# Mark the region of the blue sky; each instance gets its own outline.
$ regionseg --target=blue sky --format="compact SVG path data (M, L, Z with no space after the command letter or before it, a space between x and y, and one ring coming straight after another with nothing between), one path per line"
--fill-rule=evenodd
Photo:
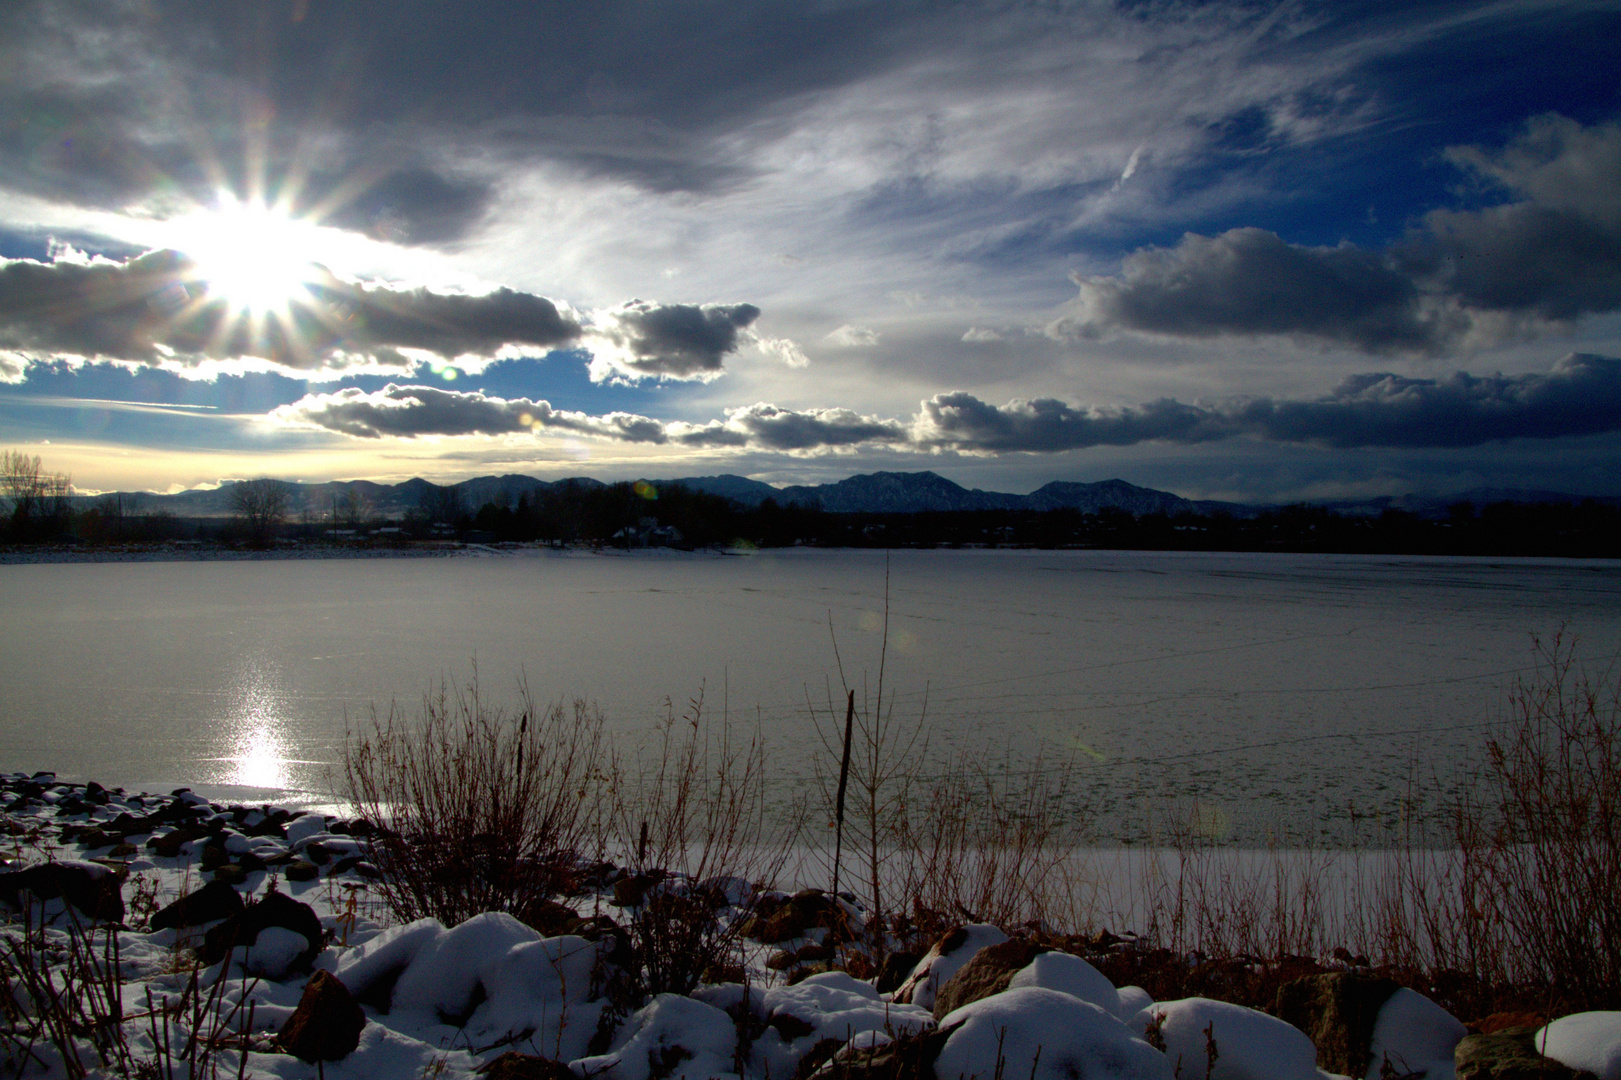
M451 480L492 473L617 478L738 472L772 482L816 482L876 469L932 469L968 485L1025 492L1051 480L1124 479L1197 497L1291 501L1510 486L1621 495L1621 89L1610 44L1621 37L1618 3L1243 4L1111 3L382 3L294 0L98 3L22 0L0 14L0 444L36 453L86 490L181 488L249 476Z

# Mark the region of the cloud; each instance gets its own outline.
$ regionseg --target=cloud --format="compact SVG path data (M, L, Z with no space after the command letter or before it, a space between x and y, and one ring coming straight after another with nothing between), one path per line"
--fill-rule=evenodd
M362 439L481 435L489 436L526 433L563 432L621 441L658 443L665 442L663 427L658 421L628 413L612 413L600 416L552 408L549 402L494 397L477 392L455 392L431 387L388 384L383 390L368 393L356 388L311 395L271 411L270 419L286 425L321 428Z
M0 352L11 357L4 373L29 360L76 359L209 371L235 366L270 367L313 378L357 371L406 372L425 360L475 370L497 359L584 343L593 349L592 377L710 379L721 373L723 359L747 339L792 366L805 360L791 340L757 338L747 329L761 312L754 305L667 305L638 301L596 315L588 335L573 312L545 297L504 287L478 295L347 282L312 266L312 280L284 314L251 319L211 294L195 263L178 251L153 251L123 261L89 257L66 248L54 261L0 260Z
M681 426L674 429L674 441L691 446L742 447L779 451L810 451L847 448L874 443L905 444L909 439L907 426L898 421L863 415L844 408L792 410L765 403L726 410L726 419L701 426Z
M1196 339L1224 334L1304 336L1350 344L1369 352L1434 352L1443 336L1435 325L1438 317L1410 277L1395 269L1385 257L1345 244L1331 248L1311 248L1288 244L1275 234L1256 228L1237 228L1211 238L1188 233L1174 249L1144 249L1127 256L1119 277L1076 277L1081 292L1075 311L1054 323L1048 332L1059 339L1092 337L1120 328Z
M382 390L369 393L356 388L311 395L273 410L268 417L278 424L322 429L362 439L566 433L622 442L678 445L696 448L728 448L810 452L847 448L870 443L905 443L909 438L907 425L836 408L798 411L763 403L727 410L725 418L700 425L683 422L665 422L629 413L598 415L556 409L546 400L505 399L478 392L450 391L433 387L390 384Z
M846 348L868 348L878 345L879 335L877 331L869 327L845 324L827 334L823 340L836 346Z
M912 431L917 445L980 454L1011 452L1039 453L1155 441L1190 444L1244 436L1275 443L1308 444L1339 448L1440 448L1476 446L1500 440L1562 438L1621 430L1621 359L1571 353L1545 374L1477 376L1461 372L1444 379L1416 379L1385 372L1351 376L1326 396L1306 401L1258 397L1217 405L1186 404L1167 399L1132 408L1108 410L1081 409L1053 399L1014 401L1000 408L961 391L924 400Z
M1239 430L1276 442L1306 442L1335 447L1462 447L1515 438L1548 439L1621 430L1621 360L1589 354L1571 354L1555 364L1548 374L1476 376L1460 372L1441 380L1407 378L1385 372L1349 377L1328 396L1314 401L1255 400L1228 412L1229 421Z
M1166 399L1136 408L1108 410L1078 409L1056 399L1015 400L1000 408L962 391L937 395L923 402L913 428L914 441L921 446L978 453L1023 452L1054 452L1104 445L1124 446L1149 441L1199 442L1230 435L1206 410Z
M663 421L628 413L597 415L554 409L548 402L396 384L370 394L354 388L304 397L269 414L276 422L318 428L366 439L563 432L610 440L690 447L812 454L875 446L918 452L952 451L971 454L1044 453L1155 442L1190 445L1243 437L1268 442L1346 448L1455 448L1513 439L1551 439L1621 431L1621 359L1572 353L1543 374L1477 376L1461 372L1443 379L1419 379L1388 373L1358 374L1320 398L1299 400L1258 397L1217 404L1191 404L1164 399L1129 408L1085 408L1054 399L1015 400L999 407L961 390L925 399L911 421L865 415L846 408L787 409L763 402L726 410L725 417L702 424Z
M760 316L760 309L750 304L720 305L660 304L634 300L614 309L594 313L588 344L593 354L590 371L594 381L657 379L708 381L720 375L724 357L738 348L744 331Z
M250 319L210 293L195 264L178 251L154 251L124 261L68 258L46 263L24 260L0 261L0 349L37 360L76 358L196 370L251 358L265 365L310 375L356 369L408 369L427 354L447 362L488 361L516 349L547 349L575 342L581 330L575 318L544 297L503 289L479 296L367 286L318 275L284 317Z
M1531 121L1522 136L1497 153L1457 147L1448 155L1455 164L1522 199L1483 210L1433 210L1409 236L1384 251L1371 251L1346 243L1331 247L1301 247L1259 228L1236 228L1212 237L1188 234L1173 248L1143 248L1127 256L1118 276L1076 277L1080 293L1071 310L1048 327L1051 337L1074 340L1125 330L1192 338L1222 335L1280 335L1350 346L1369 353L1433 354L1562 325L1580 317L1621 310L1621 125L1583 126L1552 115Z

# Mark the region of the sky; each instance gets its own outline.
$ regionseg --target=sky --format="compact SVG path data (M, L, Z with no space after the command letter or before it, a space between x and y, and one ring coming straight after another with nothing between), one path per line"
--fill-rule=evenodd
M83 490L176 490L247 477L450 481L491 474L618 479L739 473L772 483L818 483L876 470L932 470L970 487L1025 493L1049 481L1121 479L1194 497L1270 502L1512 488L1621 496L1621 2L1266 3L776 0L457 4L394 0L10 0L0 17L0 446L39 456Z

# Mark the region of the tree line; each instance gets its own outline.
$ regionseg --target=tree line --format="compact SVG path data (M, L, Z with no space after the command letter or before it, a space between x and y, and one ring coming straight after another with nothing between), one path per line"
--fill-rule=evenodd
M111 494L75 508L70 477L46 470L40 458L8 450L0 458L0 500L4 542L15 544L152 542L185 538L263 548L280 543L396 544L467 541L630 547L648 542L684 547L734 546L947 547L997 546L1150 550L1262 551L1517 556L1621 557L1621 509L1608 502L1455 504L1439 519L1391 509L1376 515L1349 514L1307 504L1281 507L1247 515L1225 513L1131 514L1122 510L997 510L887 514L839 513L768 499L753 507L677 484L567 482L469 506L458 487L424 484L414 506L388 517L354 488L302 502L295 486L267 477L228 485L229 519L185 521L152 505L141 495Z

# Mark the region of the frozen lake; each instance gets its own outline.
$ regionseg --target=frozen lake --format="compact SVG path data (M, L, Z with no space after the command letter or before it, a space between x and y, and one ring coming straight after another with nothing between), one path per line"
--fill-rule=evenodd
M156 791L187 784L227 798L325 803L346 727L393 700L409 710L440 676L463 682L475 657L487 699L506 701L521 674L541 701L585 696L599 703L626 744L648 733L668 696L679 708L702 689L709 714L764 733L781 785L802 783L819 748L806 700L823 710L838 684L832 637L854 685L878 675L886 562L883 552L792 550L733 556L650 552L615 556L531 551L483 558L0 565L0 770L56 769L63 777ZM1449 775L1478 748L1483 724L1504 715L1505 688L1531 665L1530 635L1570 627L1593 661L1621 652L1621 564L1612 562L1110 552L904 551L892 555L887 683L898 719L924 715L935 751L969 751L1018 766L1040 751L1078 754L1100 841L1148 839L1156 810L1198 799L1209 830L1239 843L1341 828L1351 810L1387 825L1398 820L1409 776Z

